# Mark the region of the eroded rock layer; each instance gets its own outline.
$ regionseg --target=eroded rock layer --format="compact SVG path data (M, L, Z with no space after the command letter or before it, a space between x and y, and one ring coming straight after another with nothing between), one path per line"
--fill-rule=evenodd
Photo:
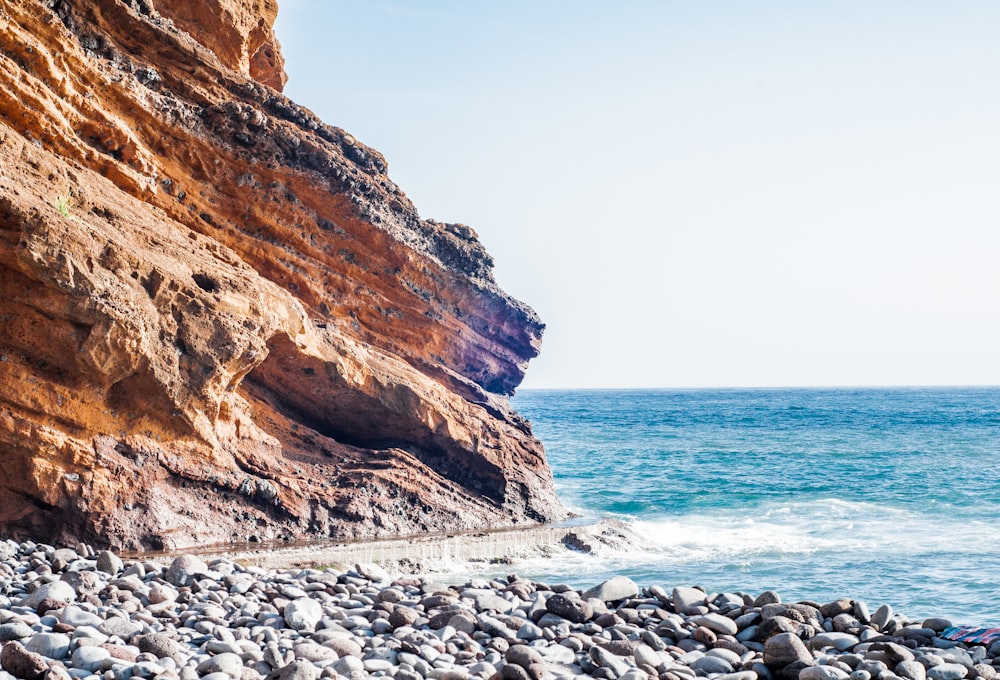
M543 326L532 310L503 293L491 278L492 261L468 226L423 221L403 193L388 179L384 157L280 95L283 65L271 27L277 8L272 0L157 1L147 0L1 0L0 5L0 474L0 531L54 540L71 536L125 548L170 547L261 538L381 535L547 521L563 516L541 446L507 401L539 347Z

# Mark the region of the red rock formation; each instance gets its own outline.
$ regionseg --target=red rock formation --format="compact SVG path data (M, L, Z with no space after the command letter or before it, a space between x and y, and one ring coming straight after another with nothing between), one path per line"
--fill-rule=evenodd
M157 1L145 0L3 0L0 4L0 457L0 532L53 540L79 538L124 548L175 547L245 539L381 535L546 521L563 517L541 446L507 400L538 350L543 326L532 310L501 292L491 277L492 261L469 227L425 221L388 177L384 157L281 96L282 62L271 28L277 8L272 0Z

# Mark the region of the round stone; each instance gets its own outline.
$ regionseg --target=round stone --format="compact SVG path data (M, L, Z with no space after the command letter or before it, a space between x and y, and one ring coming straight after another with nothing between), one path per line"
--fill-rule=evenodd
M911 680L925 680L927 675L925 666L916 660L905 660L898 663L895 668L896 674L903 678Z
M0 655L0 666L12 676L26 680L39 680L50 668L44 658L39 654L31 652L24 647L20 642L12 641L3 645Z
M799 680L848 680L849 674L841 669L827 665L817 665L804 668L800 671L798 676Z
M36 653L51 659L62 659L68 657L71 641L68 635L58 633L38 633L31 638L25 646L28 651Z
M208 567L203 560L193 555L182 555L175 558L172 562L166 573L165 578L169 583L175 586L187 586L198 579L198 577L209 572Z
M697 617L693 620L697 625L704 626L717 633L725 635L736 635L738 631L738 627L734 620L720 614L714 613L710 613Z
M71 658L73 666L77 668L82 668L89 671L96 671L100 668L103 661L111 657L110 652L106 649L96 646L81 646L74 651Z
M124 568L124 564L120 558L112 552L107 550L97 553L96 560L96 568L101 571L111 575L116 575Z
M146 653L150 653L159 658L172 657L178 654L179 650L178 643L168 635L163 633L152 633L146 635L140 636L135 643L140 651Z
M214 673L223 673L232 678L240 678L243 670L243 662L240 656L234 653L222 653L211 657L198 665L196 669L199 675L205 676Z
M297 660L280 669L277 673L277 680L316 680L319 674L315 666L310 662L303 660Z
M27 624L19 621L13 621L0 625L0 642L4 642L12 640L17 640L33 636L34 632Z
M720 673L720 674L733 672L734 669L730 663L724 659L718 657L706 655L694 661L690 666L694 670L705 674Z
M689 614L694 609L707 603L707 596L705 592L699 589L688 587L674 587L672 594L672 602L676 611L681 614Z
M797 661L809 664L813 663L813 658L809 651L799 637L792 633L780 633L770 638L764 643L763 660L767 666L776 667L783 667Z
M101 625L103 619L99 616L73 605L68 605L62 610L61 621L74 627L87 625L96 627Z
M529 667L533 664L540 664L544 666L544 659L535 649L526 645L512 645L506 652L504 657L507 662L519 665L525 668Z
M546 607L547 611L575 623L583 623L593 618L594 613L590 604L585 601L568 597L562 594L557 594L550 597L546 600Z
M151 604L157 604L174 601L177 597L177 591L172 587L162 584L157 584L150 589L147 598Z
M966 677L968 670L964 665L956 663L946 663L928 668L925 676L930 680L961 680Z
M630 578L623 576L616 576L601 583L583 593L583 599L595 598L604 602L611 602L623 600L638 596L638 587Z
M63 603L75 602L77 596L76 592L70 584L61 580L44 584L39 587L20 603L20 606L35 608L45 600L51 600Z
M299 598L290 602L285 606L284 617L284 621L289 628L299 631L308 630L313 630L321 619L323 614L321 605L315 600L307 597L305 598Z

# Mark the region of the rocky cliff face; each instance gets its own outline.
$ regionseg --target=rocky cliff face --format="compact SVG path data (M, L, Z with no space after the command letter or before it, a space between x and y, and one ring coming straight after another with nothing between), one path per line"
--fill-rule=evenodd
M277 10L273 0L0 0L0 457L0 532L53 540L80 538L124 548L177 547L249 539L362 536L490 527L562 518L541 445L507 401L539 347L542 325L534 313L494 285L491 260L469 227L425 221L390 180L383 156L281 96L282 60L271 26Z

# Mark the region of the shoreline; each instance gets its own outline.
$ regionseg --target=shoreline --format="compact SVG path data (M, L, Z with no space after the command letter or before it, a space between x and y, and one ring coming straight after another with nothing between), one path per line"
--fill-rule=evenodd
M783 602L778 593L709 592L689 586L640 585L620 575L583 590L519 578L472 579L461 585L445 585L427 576L391 576L382 566L360 563L351 568L272 570L216 556L208 562L189 553L171 558L169 564L153 559L123 559L109 551L0 541L4 586L0 601L0 665L9 675L26 680L361 680L368 677L391 677L397 680L565 680L585 674L601 680L866 680L995 680L1000 666L1000 630L962 632L940 617L912 621L885 604L871 613L864 601L846 598L825 602Z
M600 545L635 546L639 540L623 521L604 518L575 517L559 523L484 530L474 530L371 539L330 540L230 544L222 544L184 550L122 553L123 558L168 561L179 555L190 554L205 558L221 558L242 564L271 569L307 568L319 566L349 566L359 563L376 563L391 569L420 572L461 562L502 564L511 559L542 555L555 549L566 548L593 553Z

